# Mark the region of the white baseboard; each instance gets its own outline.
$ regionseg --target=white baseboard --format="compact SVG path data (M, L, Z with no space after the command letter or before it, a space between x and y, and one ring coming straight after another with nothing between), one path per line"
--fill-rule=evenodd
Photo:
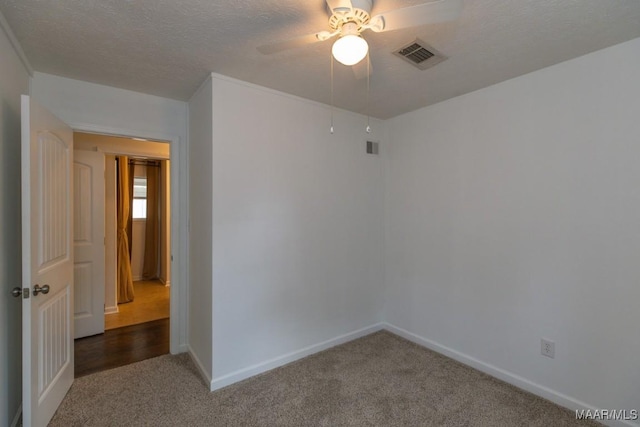
M158 278L161 283L166 286L170 286L170 280L167 280L161 277Z
M21 404L18 409L15 415L11 424L11 427L16 427L21 424L22 414L22 404Z
M192 350L188 346L188 351L202 375L209 382L211 391L213 391L284 365L316 353L381 330L385 330L485 373L571 410L582 410L597 411L596 407L536 383L518 375L479 360L475 358L403 329L387 323L382 322L328 340L233 372L211 380ZM620 427L640 427L640 425L630 421L604 420L597 420L606 425Z
M132 279L132 281L141 281L143 280L142 276L133 276Z
M219 389L261 373L268 371L324 350L353 340L383 329L383 324L379 323L321 342L289 353L233 372L214 379L210 384L211 391Z
M119 313L119 309L117 305L115 306L105 307L105 309L104 313L107 314L114 314Z
M403 329L384 322L382 328L415 343L462 363L524 390L560 405L571 410L586 410L595 411L597 408L572 397L533 382L515 374L479 360L475 358ZM633 423L630 421L613 421L598 420L599 422L609 426L625 426L638 427L640 424Z
M188 344L187 347L187 351L197 368L204 380L205 380L206 384L212 384L211 376L207 372L204 368L202 363L193 350Z
M174 355L183 353L188 352L190 352L190 347L185 344L179 344L175 350L176 351L171 351L170 353Z

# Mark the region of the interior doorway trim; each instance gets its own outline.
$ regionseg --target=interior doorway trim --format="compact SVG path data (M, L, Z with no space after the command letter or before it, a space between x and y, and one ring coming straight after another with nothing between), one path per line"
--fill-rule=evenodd
M170 180L171 236L170 307L170 353L175 354L187 351L186 336L187 329L188 271L188 230L187 226L188 212L188 188L186 180L188 169L186 147L186 141L182 141L179 136L141 130L99 126L83 123L67 123L74 131L130 138L138 138L166 142L170 143Z

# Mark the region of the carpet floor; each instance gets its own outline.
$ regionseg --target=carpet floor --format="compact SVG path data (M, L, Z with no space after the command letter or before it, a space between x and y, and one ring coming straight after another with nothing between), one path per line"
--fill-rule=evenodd
M598 425L590 422L576 421L574 413L383 330L210 393L187 354L163 356L76 379L49 426L545 426Z

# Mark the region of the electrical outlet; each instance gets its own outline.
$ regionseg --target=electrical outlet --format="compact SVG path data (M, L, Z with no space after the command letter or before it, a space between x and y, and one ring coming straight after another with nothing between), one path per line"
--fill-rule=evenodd
M550 358L554 358L555 356L555 342L548 340L544 339L541 339L541 353L542 355Z

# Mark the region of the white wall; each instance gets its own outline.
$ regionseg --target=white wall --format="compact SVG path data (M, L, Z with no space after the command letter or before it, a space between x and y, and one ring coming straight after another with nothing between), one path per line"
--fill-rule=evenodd
M170 285L171 266L170 214L171 216L170 205L170 198L171 196L169 183L171 178L170 171L170 160L162 160L160 172L160 265L159 278L162 283L166 285Z
M115 237L117 232L117 183L116 156L112 154L106 154L105 157L105 314L111 314L119 312L117 301L117 276L115 267L109 267L117 265L117 238ZM74 146L76 147L77 133L74 136Z
M601 408L640 409L640 283L640 118L640 39L628 42L390 120L386 199L386 320L425 343L491 371L491 366L502 370L503 377L570 406L590 405ZM540 356L540 337L556 341L556 358L551 359Z
M207 79L189 101L189 171L190 211L189 226L189 261L190 281L188 314L189 312L188 333L189 352L209 382L212 378L213 367L212 356L212 221L212 91L211 79Z
M365 154L365 140L381 140L382 123L372 121L374 134L365 133L366 120L364 116L337 110L335 114L335 133L330 135L330 107L215 75L213 79L213 257L213 387L217 387L307 353L309 347L370 326L380 321L383 274L383 170L381 157ZM191 163L191 173L208 175L211 162L209 156L201 166ZM192 194L202 194L208 205L210 188L192 188Z
M0 14L0 285L0 425L10 425L18 412L21 402L21 325L21 299L11 297L10 292L12 288L21 286L20 186L20 95L29 93L29 74L13 48L3 28L4 19Z
M187 103L126 90L35 72L32 84L33 98L76 130L145 138L171 142L171 175L174 180L171 184L176 187L175 196L172 200L172 248L174 257L172 273L171 306L171 353L186 351L188 262L187 255L188 236L187 223L188 184L187 165Z
M186 135L186 104L182 102L112 87L36 72L34 76L32 89L34 98L40 103L74 128L81 128L86 125L92 128L103 127L108 134L110 129L122 129L130 131L127 137L142 133L141 137L163 140L168 136L177 136L184 142Z

